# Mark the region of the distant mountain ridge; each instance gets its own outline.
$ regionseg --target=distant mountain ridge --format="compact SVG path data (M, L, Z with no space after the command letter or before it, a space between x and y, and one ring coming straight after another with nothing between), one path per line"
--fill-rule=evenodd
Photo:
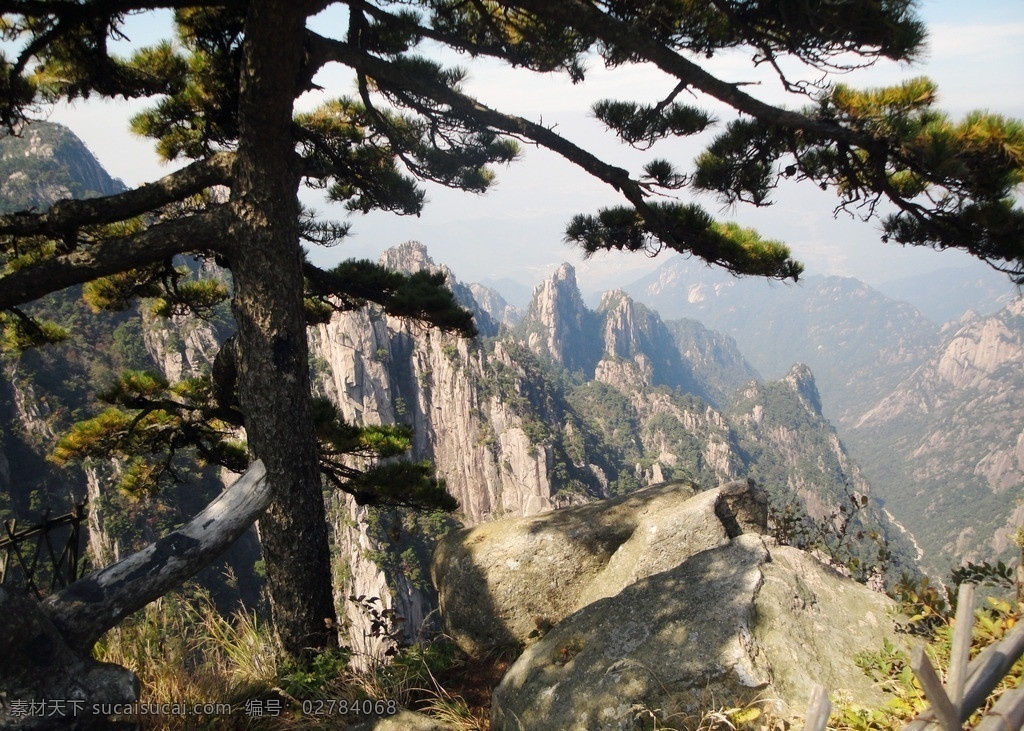
M803 511L820 521L842 506L849 493L868 494L871 489L821 412L821 400L810 369L798 363L779 381L762 382L731 339L690 320L664 323L658 314L621 291L605 293L597 310L587 310L579 294L572 266L564 264L536 289L521 323L509 333L541 359L570 370L581 383L570 392L569 402L607 443L620 466L636 462L636 476L642 482L690 478L705 486L741 475L751 475L766 485L778 508L797 496ZM896 544L904 544L880 511L871 517ZM620 470L619 484L631 476Z
M973 316L944 330L942 344L881 401L871 407L847 433L847 440L889 509L901 517L918 538L931 566L982 560L1011 552L1015 533L1024 522L1024 300L1019 298L989 317Z
M45 209L57 200L71 198L86 198L117 193L125 189L122 182L111 177L82 142L64 126L45 122L38 122L27 126L20 136L0 136L0 215L29 207Z
M552 276L537 286L530 303L512 334L538 355L572 371L579 371L584 379L594 378L600 362L605 359L636 360L648 383L665 386L698 396L722 407L735 389L758 376L757 372L745 359L732 339L710 330L695 320L681 320L666 324L657 313L620 290L605 292L596 310L589 309L583 301L572 265L562 264Z
M739 349L760 372L773 376L797 361L809 364L820 390L824 413L837 423L839 433L887 509L913 532L925 553L925 564L940 575L961 561L1007 556L1012 535L1024 522L1024 510L1018 504L1024 492L1024 443L1019 437L1024 405L1024 351L1024 321L1020 320L1021 298L998 272L957 276L951 271L890 283L888 293L926 304L931 320L906 301L897 301L855 280L835 277L809 277L797 286L734 277L677 257L626 289L664 315L692 317L735 338ZM948 315L956 316L940 328L935 320ZM969 305L979 312L962 312Z
M657 271L625 289L667 318L688 317L735 339L739 349L758 371L770 379L786 373L797 361L811 367L823 397L824 414L840 425L858 418L861 408L888 393L906 371L924 360L938 341L939 328L909 304L890 300L856 279L814 276L795 284L736 277L680 258L671 259Z
M1005 274L994 269L983 269L967 274L961 269L951 268L902 278L884 283L876 287L879 292L894 300L911 303L933 322L940 325L961 320L969 311L984 316L993 314L1005 306L1020 293L1010 282Z

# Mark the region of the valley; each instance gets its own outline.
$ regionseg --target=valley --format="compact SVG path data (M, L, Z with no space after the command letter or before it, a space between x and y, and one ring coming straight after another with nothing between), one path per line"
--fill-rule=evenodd
M898 302L854 280L809 277L805 285L790 287L689 270L672 258L651 278L603 295L595 310L586 306L571 266L565 264L535 288L529 305L520 313L491 288L465 283L414 241L388 250L380 262L394 271L440 271L462 304L474 312L480 336L471 340L386 315L372 306L336 315L309 330L314 393L332 400L345 420L355 424L404 424L412 429L412 460L430 460L461 507L453 517L361 505L341 493L329 494L337 605L347 614L351 641L367 653L379 652L359 607L346 602L348 595L383 596L406 620L406 632L418 632L437 604L428 569L431 546L457 522L466 526L624 495L651 484L680 480L702 490L750 476L767 490L778 536L799 543L825 523L831 537L819 548L867 581L882 554L890 582L922 566L940 576L961 561L1007 556L1022 516L1016 503L1023 483L1019 358L1024 330L1019 302L984 294L994 311L940 327L910 304ZM127 496L104 492L116 464L57 469L46 457L55 439L75 421L101 409L94 396L122 368L154 370L171 382L207 374L233 326L225 307L206 320L155 317L136 307L115 318L95 314L70 294L38 305L75 327L72 341L4 357L0 389L3 429L0 445L0 510L22 517L90 495L93 548L97 562L112 559L181 520L230 477L208 468L187 471L199 490L182 486L164 494ZM229 557L235 584L219 586L225 601L257 601L261 569L255 535L248 536ZM216 269L192 266L189 277L220 277ZM38 144L44 159L62 144Z

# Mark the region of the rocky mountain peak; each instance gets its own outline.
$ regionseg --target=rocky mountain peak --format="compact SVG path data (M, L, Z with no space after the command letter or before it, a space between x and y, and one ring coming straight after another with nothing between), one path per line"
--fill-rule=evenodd
M495 335L498 331L498 323L505 320L492 316L491 308L480 303L471 288L458 280L454 272L447 265L435 263L429 254L426 246L419 241L411 240L385 250L378 259L379 265L394 271L410 274L420 271L440 273L445 277L446 286L452 291L456 299L463 307L472 312L478 331L485 336Z
M604 317L603 330L604 353L606 357L628 358L635 354L640 346L638 339L638 314L633 300L620 290L607 292L603 295L598 312Z
M550 279L555 282L564 282L566 287L573 289L578 291L578 287L574 267L570 264L566 262L561 264Z
M427 247L423 244L413 239L388 249L382 253L378 261L383 266L391 270L409 273L423 270L432 271L443 271L449 275L451 270L444 266L438 266L429 255Z
M20 136L8 136L0 138L0 213L28 207L45 208L60 199L94 197L116 193L124 189L123 184L109 175L79 138L63 126L45 122L37 122L26 127Z
M783 380L797 395L808 410L820 417L822 412L821 398L811 369L803 363L795 363Z
M600 356L600 345L597 339L597 324L595 315L586 308L577 284L574 267L565 262L551 276L536 287L519 329L520 337L531 350L544 358L571 369L581 369L590 373Z
M498 290L479 283L473 283L468 286L474 298L481 308L497 323L511 327L518 323L522 316L516 307L507 302Z
M1001 367L1021 362L1024 357L1024 339L1020 325L1024 312L1024 300L1016 299L997 315L987 318L974 318L966 321L963 327L950 339L937 363L937 375L956 389L983 386L986 381L999 377L995 374Z

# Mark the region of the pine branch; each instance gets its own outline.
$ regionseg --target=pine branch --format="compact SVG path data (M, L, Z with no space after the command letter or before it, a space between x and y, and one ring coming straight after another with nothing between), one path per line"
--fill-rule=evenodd
M565 2L553 3L546 0L511 0L508 4L527 10L546 20L567 24L595 37L612 46L627 48L639 59L650 61L680 82L701 91L741 112L763 121L854 145L864 144L873 141L870 137L856 134L843 126L770 105L755 98L740 89L739 85L722 81L680 54L669 45L653 37L643 29L618 20L587 2Z
M101 240L66 253L41 260L0 276L0 309L7 309L39 298L67 287L134 268L161 262L175 255L192 251L216 251L223 247L228 235L229 218L226 211L219 206L193 215L170 220L150 227L130 236Z
M0 235L25 236L36 235L61 236L87 226L122 221L147 213L162 206L184 200L212 186L230 184L234 153L223 152L195 162L158 180L124 192L103 197L83 199L70 199L59 201L43 213L18 212L0 217Z
M690 252L706 260L738 273L750 273L779 278L795 277L799 272L800 266L785 256L773 265L765 267L766 261L758 261L757 269L748 267L745 261L733 257L735 249L718 247L719 239L714 237L680 240L676 234L683 232L661 208L648 203L645 185L629 176L628 171L609 164L548 128L521 117L497 111L434 78L410 72L409 68L365 54L347 44L311 34L311 55L322 60L333 60L349 66L373 79L380 90L393 96L395 100L428 117L449 115L459 117L508 134L518 139L526 139L559 154L595 177L621 192L635 209L645 228L657 242L653 246L655 251L665 246L681 252Z
M323 270L308 262L304 262L304 274L308 282L307 293L322 298L341 298L337 309L344 310L356 309L367 301L381 305L388 314L419 320L444 330L455 331L467 337L474 337L477 333L472 314L458 303L450 289L445 286L443 275L422 271L409 274L392 271L368 261L347 261L330 271Z

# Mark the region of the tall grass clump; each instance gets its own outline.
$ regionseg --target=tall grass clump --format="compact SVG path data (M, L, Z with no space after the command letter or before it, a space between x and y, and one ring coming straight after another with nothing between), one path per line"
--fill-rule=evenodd
M206 590L194 586L160 598L106 634L94 648L97 659L127 667L139 676L141 683L140 703L152 708L167 706L170 712L149 712L116 718L137 723L143 731L247 730L264 731L340 730L367 719L367 715L391 715L404 708L419 710L451 723L455 731L486 731L487 708L474 708L437 682L435 673L456 670L460 661L452 644L443 640L421 646L397 648L385 661L375 663L368 671L356 673L349 668L350 653L342 648L321 653L300 667L280 661L271 626L261 621L257 613L241 608L227 616L220 613ZM193 712L196 706L209 708L209 712Z
M148 605L136 615L109 631L97 644L94 653L97 659L127 667L139 676L141 684L140 702L150 707L167 706L169 713L150 713L129 719L142 723L146 729L233 728L232 721L245 717L246 702L272 693L277 684L278 667L272 633L260 623L255 614L241 609L229 617L221 616L206 590L193 588L164 596ZM217 704L217 713L194 714L183 709ZM222 713L229 705L230 714Z

